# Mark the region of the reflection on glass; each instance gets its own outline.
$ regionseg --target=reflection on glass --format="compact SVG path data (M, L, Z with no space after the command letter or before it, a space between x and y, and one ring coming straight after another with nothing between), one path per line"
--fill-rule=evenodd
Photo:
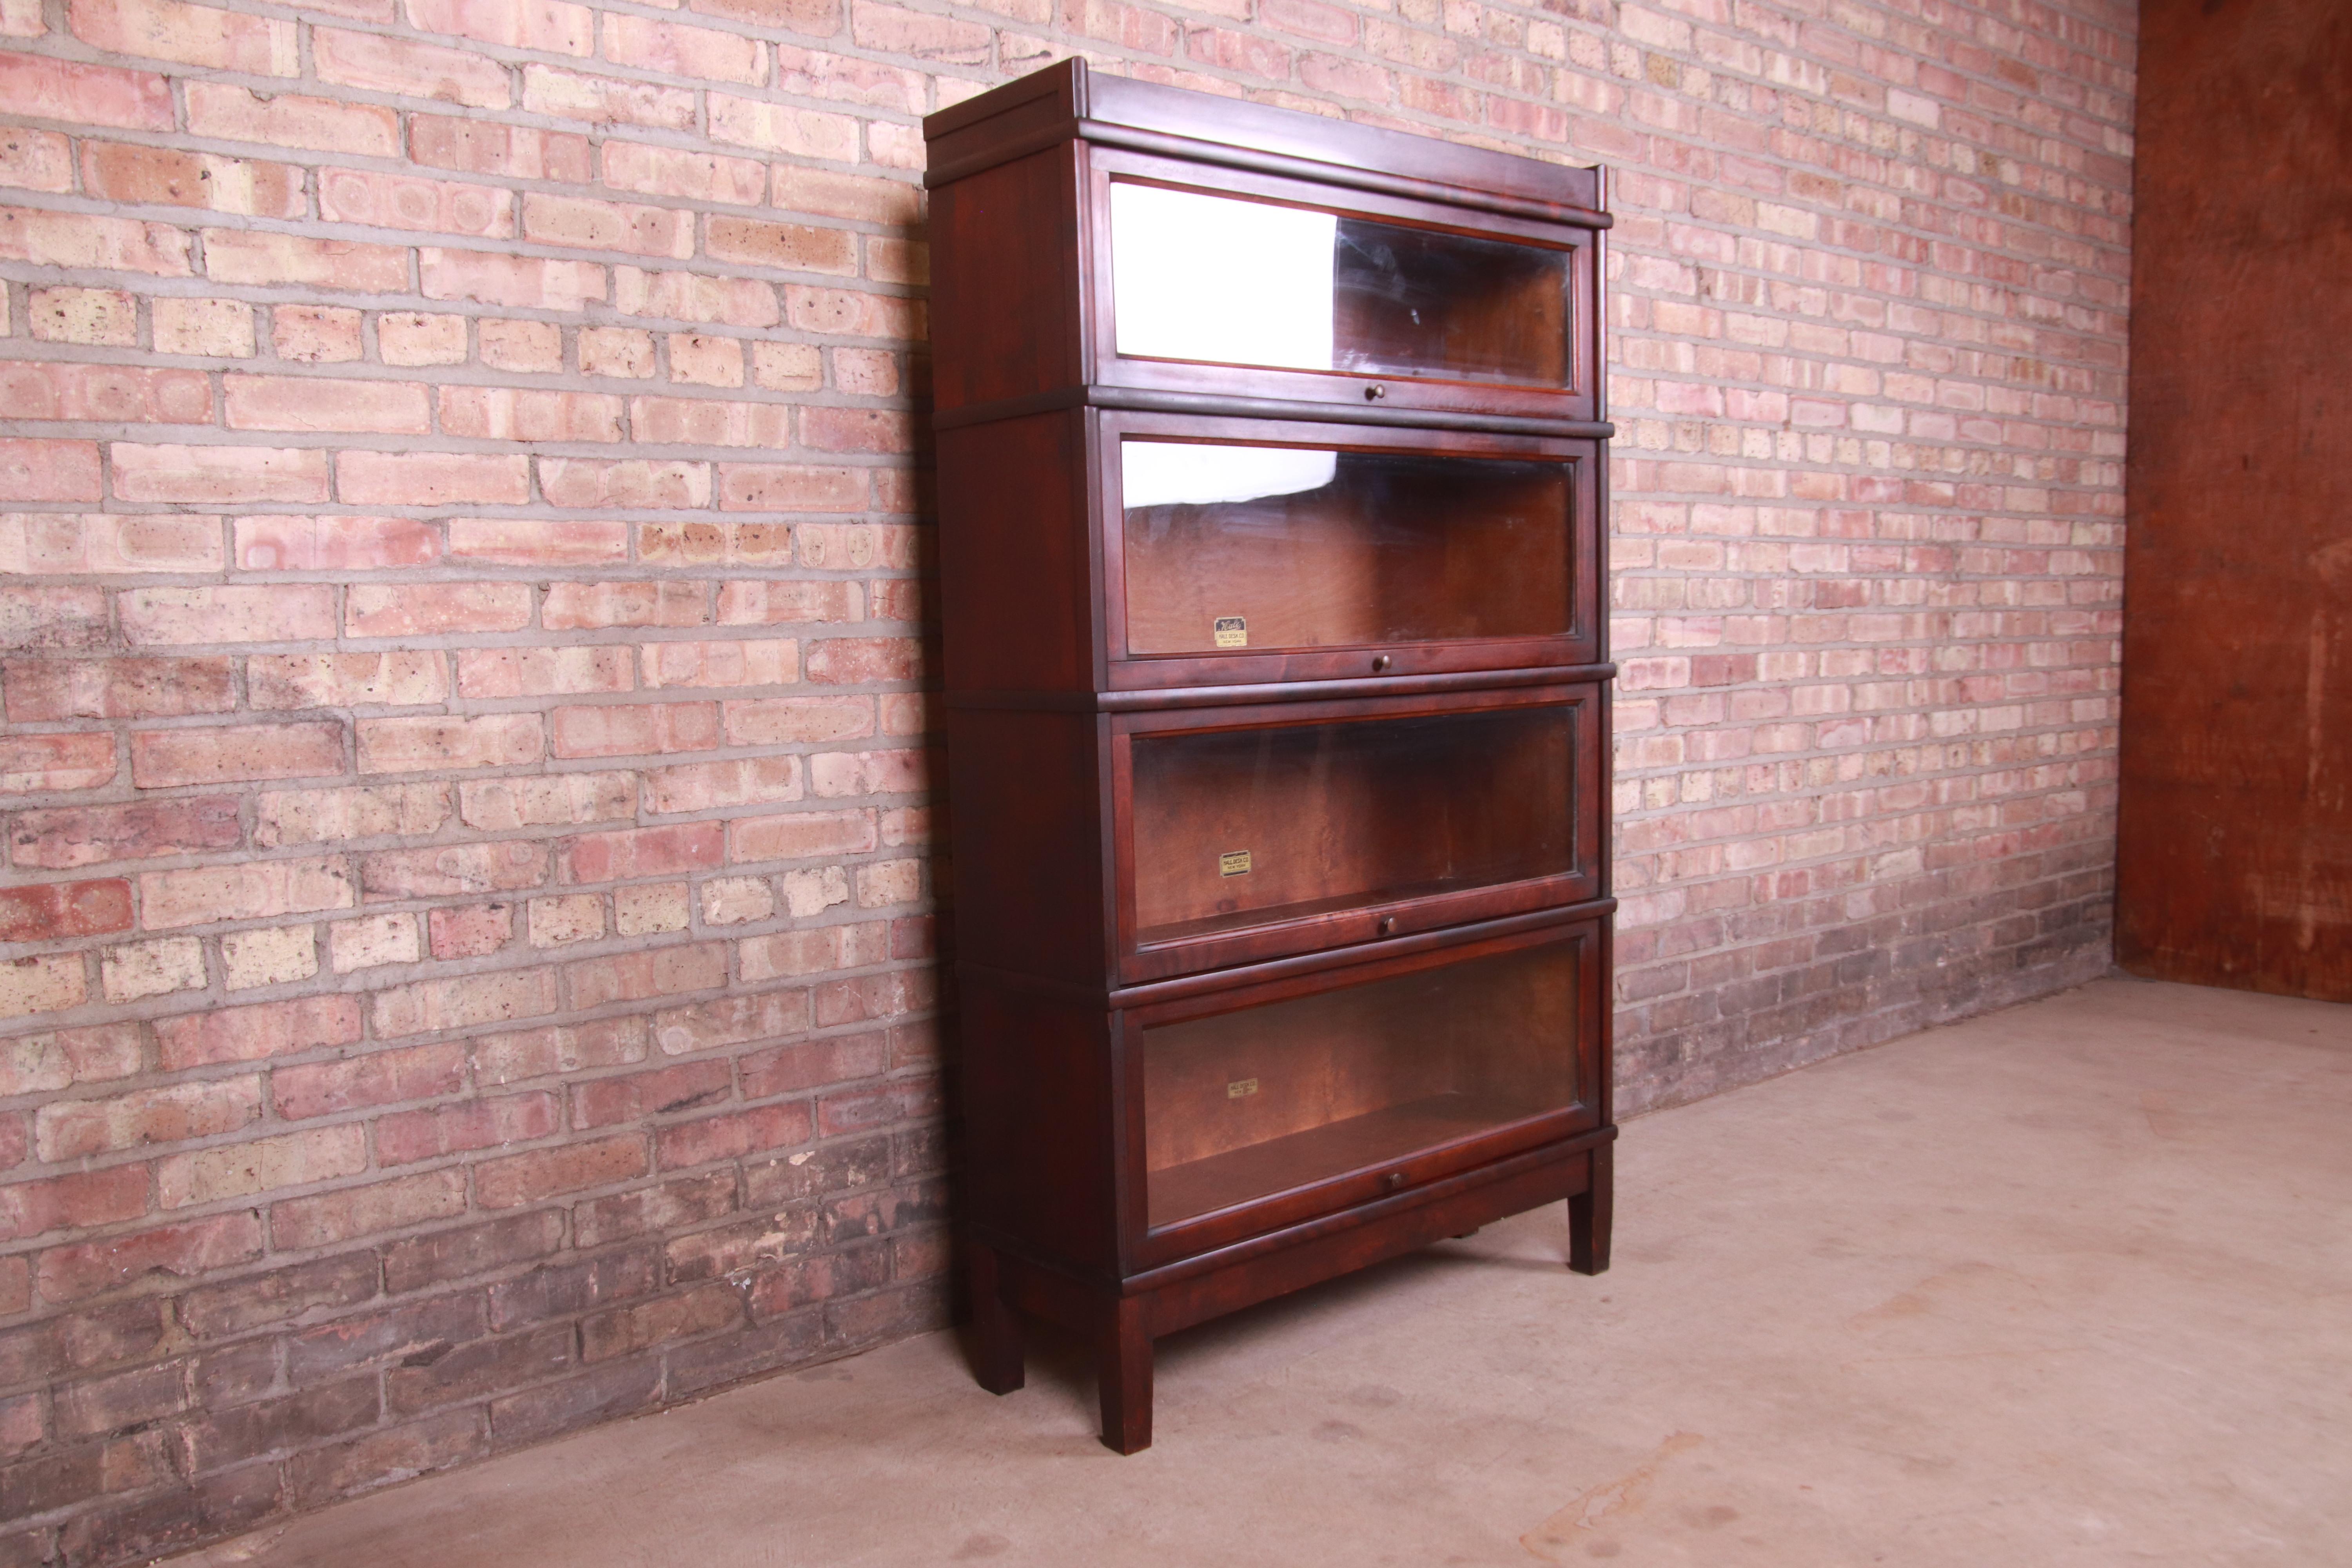
M1574 871L1574 709L1550 704L1495 711L1143 735L1132 743L1135 923L1138 942L1147 945L1413 898Z
M1332 366L1334 215L1117 182L1110 190L1118 347L1122 354L1322 369Z
M1570 376L1568 251L1126 182L1113 182L1110 194L1114 309L1118 351L1121 355L1231 364L1565 386Z
M1561 462L1127 439L1120 447L1128 649L1139 657L1234 649L1297 649L1489 637L1562 635L1572 629L1570 465Z
M1576 1104L1576 961L1574 944L1557 942L1143 1032L1148 1220L1158 1227L1343 1174L1400 1162L1427 1148Z

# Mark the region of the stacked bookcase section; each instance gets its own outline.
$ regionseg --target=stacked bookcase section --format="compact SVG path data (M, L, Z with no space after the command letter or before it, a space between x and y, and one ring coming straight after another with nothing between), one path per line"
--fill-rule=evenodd
M1552 1200L1570 1204L1571 1268L1606 1267L1611 1186L1604 501L1602 174L1089 72L1072 59L929 118L932 329L965 1176L961 1199L983 1384L1001 1393L1022 1384L1021 1314L1063 1321L1099 1346L1104 1441L1123 1453L1149 1444L1153 1338Z

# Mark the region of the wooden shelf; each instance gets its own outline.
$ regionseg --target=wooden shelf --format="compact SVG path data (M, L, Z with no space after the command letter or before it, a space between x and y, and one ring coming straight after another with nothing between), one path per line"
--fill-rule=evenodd
M1359 1115L1197 1161L1150 1172L1148 1180L1148 1223L1155 1229L1313 1184L1397 1162L1431 1148L1475 1135L1549 1110L1498 1094L1450 1092Z
M1055 1316L1098 1346L1104 1441L1122 1453L1149 1444L1152 1337L1547 1202L1569 1202L1571 1268L1606 1267L1610 1192L1607 604L1604 174L1178 89L1093 77L1074 58L927 121L943 727L951 816L960 1037L954 1089L970 1148L960 1194L982 1385L1003 1394L1022 1383L1020 1312Z

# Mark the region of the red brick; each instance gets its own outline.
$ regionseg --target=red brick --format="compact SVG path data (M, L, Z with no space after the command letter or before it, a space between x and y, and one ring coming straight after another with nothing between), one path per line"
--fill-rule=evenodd
M445 701L447 693L444 664L438 654L386 652L350 654L257 655L247 659L248 701L256 710L291 710L372 705L407 705ZM362 730L362 756L366 755L366 731Z
M345 771L341 726L327 723L135 732L130 739L132 779L141 789L339 774Z
M707 221L706 251L713 259L782 269L855 276L857 270L855 237L848 230L714 216Z
M113 736L104 733L0 736L0 795L89 788L111 782L117 771Z
M519 5L496 0L404 0L407 23L422 31L453 34L510 48L583 56L593 53L594 15L587 7L558 0L524 0Z
M243 230L208 229L205 231L206 274L216 281L238 284L294 284L316 286L341 292L398 293L408 289L408 253L397 247L352 241Z
M572 1087L572 1125L583 1129L604 1127L708 1107L731 1098L732 1076L726 1061L709 1060L659 1069L650 1072L602 1079Z
M711 749L719 744L719 716L715 702L557 707L552 712L554 754L561 758L644 755Z
M541 458L540 481L545 500L556 506L595 508L676 509L706 507L710 496L710 468L703 463L636 459L611 460Z
M658 1165L664 1171L690 1167L767 1150L790 1148L808 1142L814 1132L810 1110L806 1102L792 1101L719 1115L664 1127L656 1133Z
M511 904L493 904L432 910L428 914L429 948L436 958L447 959L484 956L505 946L513 935L513 910Z
M387 1291L397 1296L431 1285L474 1279L514 1265L531 1262L554 1253L562 1243L563 1228L560 1211L541 1210L394 1243L384 1248L384 1281ZM463 1323L448 1327L470 1329L477 1315L469 1310ZM426 1303L446 1314L441 1301ZM475 1298L470 1291L465 1299L469 1309ZM478 1319L487 1327L486 1310Z
M156 1021L153 1025L161 1069L171 1071L221 1063L250 1061L355 1043L361 1037L360 999L350 995L326 995L202 1012Z
M454 1153L531 1141L554 1134L561 1128L561 1099L541 1090L468 1101L446 1107L390 1114L375 1122L379 1163L388 1167Z
M389 94L448 101L483 109L508 109L511 97L507 68L469 50L443 47L404 38L314 26L311 32L314 68L319 80Z
M987 61L992 35L984 25L864 0L853 11L852 36L859 47L870 50L943 63L975 65ZM1174 24L1160 17L1162 26L1172 28Z
M284 584L280 585L132 589L118 596L118 613L125 640L135 646L154 646L331 640L336 634L333 588L321 584Z
M361 858L361 881L370 901L455 896L520 889L544 885L548 876L549 852L543 842L507 840L368 854Z
M653 272L623 265L614 270L614 303L616 310L627 315L703 323L722 323L741 327L768 327L779 324L783 318L774 285L758 279L717 278L678 271Z
M68 1302L156 1276L185 1279L257 1258L262 1250L261 1226L257 1214L235 1212L95 1242L54 1247L39 1255L36 1268L41 1297L53 1303Z
M368 1157L365 1130L356 1123L343 1123L166 1156L155 1163L156 1188L160 1205L168 1209L221 1201L280 1188L307 1185L355 1173L366 1165Z
M572 1006L585 1009L620 1001L637 1001L723 985L727 982L726 946L721 942L646 949L587 960L564 966L564 974Z
M583 1360L593 1362L632 1353L656 1344L741 1324L744 1314L743 1297L731 1284L713 1283L679 1294L667 1295L638 1306L618 1309L582 1320L581 1330Z
M95 659L8 659L5 666L5 709L10 721L21 723L76 719L126 719L172 717L230 710L236 704L231 661L225 658L121 658Z
M0 1187L0 1240L17 1240L64 1228L85 1228L133 1219L146 1212L148 1205L148 1175L144 1165L129 1164Z
M362 1376L209 1414L187 1425L187 1438L194 1466L208 1471L278 1449L313 1446L320 1439L346 1435L354 1430L375 1426L381 1410L375 1379ZM273 1484L265 1501L268 1509L279 1506ZM275 1466L252 1468L274 1478Z
M58 133L18 128L0 142L0 185L60 194L71 190L74 183L72 145L68 139ZM0 54L0 77L14 75L26 56ZM759 165L759 176L764 187L765 167Z
M832 638L809 641L803 651L804 678L814 684L855 684L919 679L922 673L920 643L912 638Z
M375 452L352 449L337 457L338 489L345 503L424 506L459 503L521 504L530 499L527 458L478 454Z
M487 304L574 311L586 303L604 300L607 284L604 267L589 262L425 247L417 252L422 292L427 299L472 300Z
M479 1037L470 1042L478 1081L493 1085L642 1061L647 1050L647 1026L642 1017L625 1017Z
M541 721L535 713L503 713L470 717L432 717L363 719L357 721L359 768L362 773L418 772L526 764L540 762L544 749Z
M853 512L866 510L868 486L864 469L761 464L720 464L719 468L719 501L723 510L800 512Z
M790 443L791 414L786 405L705 398L640 397L630 400L630 421L635 438L643 443L699 446L781 447Z
M328 516L237 518L235 526L235 556L239 568L247 571L363 571L431 564L440 557L440 535L433 524L406 519Z
M794 684L800 677L799 644L796 640L759 638L716 642L667 642L644 645L645 684L649 688L688 688L768 687Z
M76 882L32 884L0 889L0 942L43 942L124 931L132 925L130 883L124 879L108 879Z
M280 1249L314 1247L458 1216L466 1211L466 1183L463 1170L446 1169L273 1204L269 1211L272 1243Z
M536 243L558 247L613 250L638 256L686 259L695 255L693 214L684 209L612 203L533 192L524 196L522 223L524 237Z
M166 225L130 219L0 206L0 258L48 267L135 271L163 277L190 277L190 236L184 231Z
M784 289L786 318L795 328L817 333L903 340L927 338L926 320L921 301L855 290L789 285Z
M920 189L911 183L779 163L774 168L772 204L782 210L900 226L913 224L919 209Z
M702 822L669 826L588 835L562 841L558 851L558 879L581 884L680 874L698 869L714 868L723 863L723 824Z
M93 501L102 498L98 447L95 442L27 439L0 439L0 500L17 502Z
M458 690L469 698L561 695L626 691L635 687L627 649L590 647L468 649L458 655Z
M616 1184L647 1174L649 1169L643 1135L621 1135L488 1160L476 1166L477 1202L485 1209L515 1207L570 1193Z
M350 1443L309 1450L287 1461L287 1495L296 1508L312 1508L396 1480L441 1470L484 1456L489 1445L486 1415L479 1409L463 1409L372 1433Z
M184 1328L202 1339L226 1337L300 1315L314 1309L350 1306L376 1294L377 1265L373 1253L320 1259L188 1291L178 1301L175 1313ZM276 1381L274 1347L266 1384Z
M278 1115L289 1121L408 1100L437 1098L460 1092L465 1085L467 1049L458 1043L437 1043L378 1052L338 1061L279 1068L271 1076L271 1094Z
M114 443L110 454L114 489L121 499L132 501L177 501L205 503L258 501L314 502L328 500L328 456L315 449L237 446L139 445Z
M770 745L857 739L874 733L874 710L869 698L844 695L816 697L751 699L728 701L725 705L725 726L729 743L740 745Z
M652 770L646 773L647 810L656 813L702 811L748 805L797 801L803 795L801 760L791 755L691 764Z
M698 116L698 93L687 89L530 65L524 70L524 108L534 113L596 124L622 123L676 131L691 130Z
M608 139L602 148L602 180L606 186L636 194L757 206L766 198L768 166L759 161Z
M801 411L801 438L803 445L814 450L840 452L900 453L913 450L916 438L912 416L898 410L812 406Z
M445 434L480 439L578 442L612 442L620 440L623 401L618 396L572 392L537 391L502 387L442 387L440 394L441 426Z
M532 593L526 583L489 583L354 584L346 593L345 613L348 633L353 637L388 637L521 630L530 625Z
M541 616L542 625L549 630L599 629L619 626L687 627L708 624L710 618L706 587L698 582L574 582L551 584Z
M423 384L383 380L358 381L230 374L223 378L226 424L236 429L312 432L345 431L392 434L425 434L431 429L430 406Z
M371 999L370 1026L379 1038L446 1030L541 1016L556 1010L554 978L551 970L530 970L420 982L375 993Z
M581 184L592 178L590 142L585 135L418 113L410 116L410 154L417 163L426 166L522 179L544 179Z
M101 53L167 59L180 64L247 74L293 77L300 71L295 23L168 0L71 0L68 16L74 35Z
M5 396L15 418L116 423L209 424L214 416L210 386L200 372L74 363L0 363L0 396Z
M271 335L274 351L280 360L311 363L356 362L362 358L362 312L350 307L280 305L271 310Z
M9 52L0 54L0 97L17 116L62 121L78 126L106 126L168 132L173 129L174 115L168 79L157 73Z

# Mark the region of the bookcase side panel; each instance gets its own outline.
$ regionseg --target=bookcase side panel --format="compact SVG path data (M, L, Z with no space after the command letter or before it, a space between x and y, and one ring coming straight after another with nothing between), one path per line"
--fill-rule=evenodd
M1066 142L944 184L931 192L929 213L934 407L942 412L1073 386L1081 382L1079 282L1082 256L1077 206L1079 148Z
M955 906L955 933L959 958L993 969L1097 989L1105 988L1108 970L1107 878L1098 719L1091 713L1030 710L950 710L948 725Z

